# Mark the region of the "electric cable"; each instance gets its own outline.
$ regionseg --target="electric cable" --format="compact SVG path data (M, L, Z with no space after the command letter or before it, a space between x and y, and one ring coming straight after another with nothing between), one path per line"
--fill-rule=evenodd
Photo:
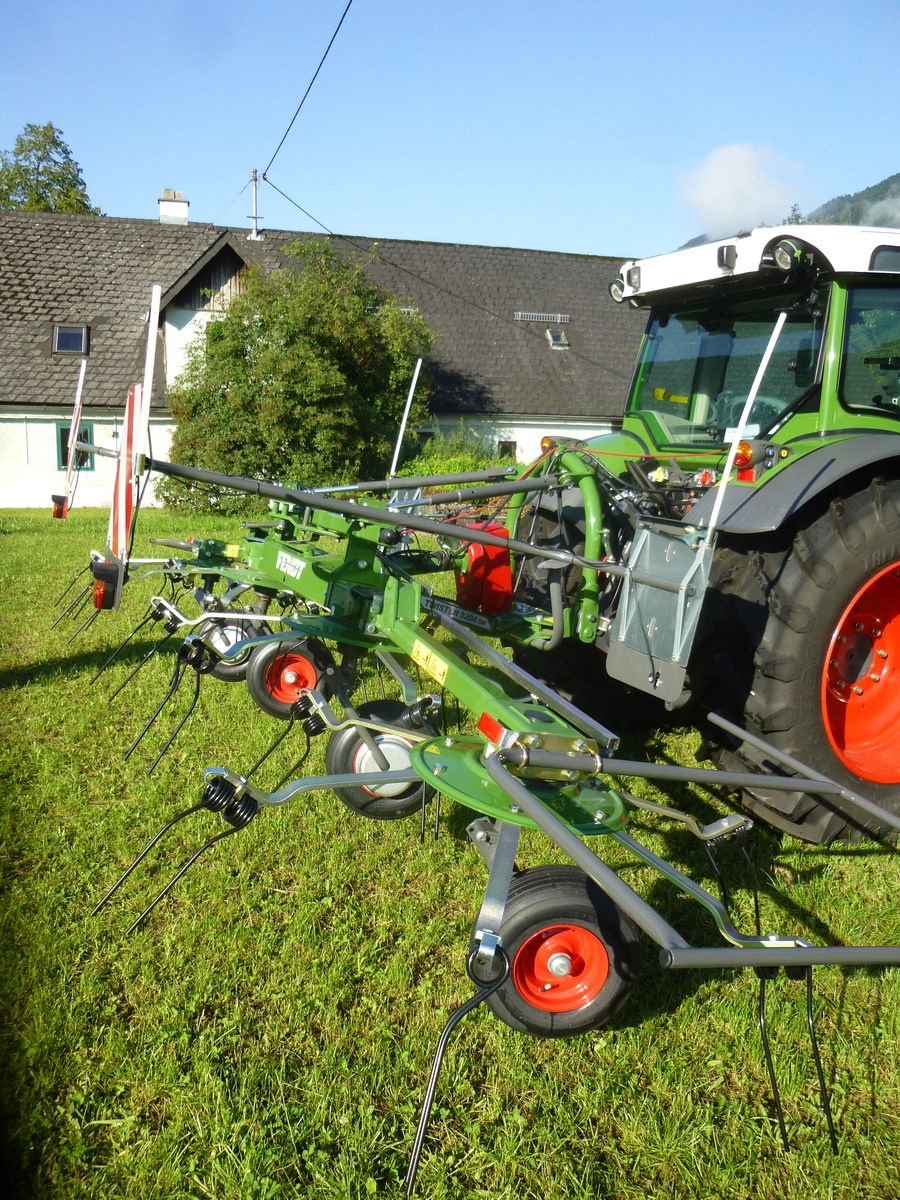
M295 112L275 150L262 174L262 179L267 181L267 173L281 149L291 130L316 80L351 7L353 0L349 0L322 57L299 103Z
M375 243L367 246L347 235L336 233L275 184L264 173L262 178L274 190L331 238L344 242L373 260L380 262L452 299L493 319L521 330L527 336L542 339L543 335L508 317L405 266L382 254ZM630 376L611 367L608 363L597 360L571 347L567 352L573 357L602 368L613 376L626 382L630 381Z

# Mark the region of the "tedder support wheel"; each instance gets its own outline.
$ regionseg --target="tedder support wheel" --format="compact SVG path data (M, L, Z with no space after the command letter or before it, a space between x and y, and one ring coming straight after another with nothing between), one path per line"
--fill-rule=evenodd
M338 789L336 793L345 804L359 814L378 820L391 820L406 817L420 810L432 793L423 781ZM398 723L406 708L401 702L388 700L363 703L357 710L360 717L381 721L398 726L397 731L383 732L372 731L373 738L387 760L391 770L404 769L410 765L409 752L414 743ZM350 726L331 735L326 750L326 768L329 774L350 774L378 770L379 766L373 756L371 749L361 737L357 728Z
M724 711L800 761L895 813L900 807L900 480L874 480L863 490L832 501L828 509L797 532L789 546L741 549L738 542L717 552L709 587L715 592L705 633L697 647L714 676L704 702L714 709L717 691ZM750 812L781 830L812 842L888 832L872 817L843 812L805 794L767 792L761 788L744 796ZM737 756L726 750L717 756L724 765L734 764ZM727 639L710 631L729 629Z
M548 866L525 870L512 879L500 932L510 963L509 978L486 1002L500 1019L515 1029L539 1037L567 1037L579 1035L605 1024L627 999L635 976L638 950L637 933L632 922L591 879L576 867Z
M197 627L197 633L221 652L250 637L262 636L271 632L268 627L260 624L251 625L241 622L228 620L227 616L211 618ZM210 673L213 677L226 682L237 682L246 678L248 667L253 651L252 646L234 657L217 662Z
M246 677L248 690L255 703L266 713L279 719L288 720L303 689L322 687L324 673L327 666L327 652L322 644L314 639L307 638L278 641L259 647L251 654Z

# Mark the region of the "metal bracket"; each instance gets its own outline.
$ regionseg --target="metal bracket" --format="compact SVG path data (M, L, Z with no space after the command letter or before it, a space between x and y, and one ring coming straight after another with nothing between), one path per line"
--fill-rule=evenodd
M483 857L489 862L490 868L486 890L476 922L474 937L477 944L476 961L479 967L490 966L500 943L499 935L511 882L515 869L515 856L518 846L521 827L507 823L486 822L492 829L485 829L485 819L474 822L467 828L467 832Z

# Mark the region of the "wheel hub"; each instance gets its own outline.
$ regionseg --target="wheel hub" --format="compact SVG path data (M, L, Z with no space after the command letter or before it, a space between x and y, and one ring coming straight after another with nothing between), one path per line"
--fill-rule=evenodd
M274 659L266 674L266 685L269 692L276 701L292 704L298 700L302 690L316 687L319 679L319 673L314 663L303 655L295 652L288 652Z
M821 685L823 723L831 747L845 767L860 778L883 784L900 782L900 677L896 668L900 665L900 565L893 563L868 580L853 597L838 622L828 648Z
M547 969L553 975L559 977L564 977L570 974L572 967L572 960L570 956L563 952L558 952L549 956L547 963Z
M512 978L517 991L528 1003L545 1012L571 1012L591 1004L601 992L609 975L609 958L603 942L589 929L573 923L562 923L544 927L525 940L515 954L512 966Z
M389 770L405 770L410 766L409 745L401 736L390 734L376 734L375 742L387 761ZM383 769L377 761L370 747L361 742L353 758L353 772L358 773L374 772ZM361 789L377 797L398 797L409 791L411 785L407 782L381 784Z

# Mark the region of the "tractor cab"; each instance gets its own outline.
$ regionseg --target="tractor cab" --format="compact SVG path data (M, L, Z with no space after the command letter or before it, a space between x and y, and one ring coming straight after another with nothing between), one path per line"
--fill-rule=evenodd
M671 481L687 496L682 471L689 470L691 481L716 482L730 444L740 440L737 482L761 484L828 438L869 433L900 433L900 231L810 225L758 230L726 240L626 264L609 290L615 300L648 309L648 322L624 414L624 431L658 489Z

